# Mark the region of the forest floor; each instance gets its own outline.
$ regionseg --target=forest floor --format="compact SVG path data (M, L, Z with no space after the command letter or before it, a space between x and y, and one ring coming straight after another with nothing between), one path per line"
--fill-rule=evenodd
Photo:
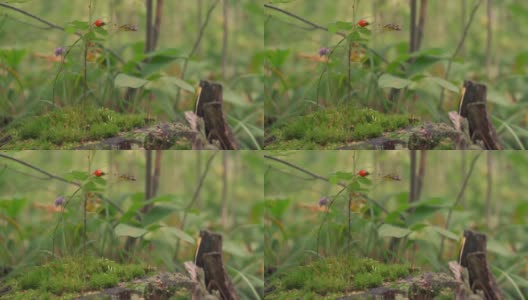
M307 115L294 118L287 123L282 124L266 132L265 143L265 149L270 150L302 149L307 150L332 149L380 150L409 149L451 150L456 149L460 134L451 125L443 123L425 123L410 115L396 114L387 115L371 109L359 109L348 106L343 107L317 111Z

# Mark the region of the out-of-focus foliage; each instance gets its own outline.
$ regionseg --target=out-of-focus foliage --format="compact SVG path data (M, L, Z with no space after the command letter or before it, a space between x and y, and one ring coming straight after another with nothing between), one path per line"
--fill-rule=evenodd
M223 234L226 266L239 292L247 298L255 299L261 297L263 286L263 238L262 218L264 211L262 187L264 167L261 156L255 152L212 152L170 151L162 152L159 182L156 196L148 202L153 206L147 213L139 213L145 202L145 153L141 151L21 151L8 154L54 175L80 183L82 187L55 180L7 159L0 159L0 266L14 267L40 263L54 257L68 256L84 253L119 261L140 262L161 270L180 271L184 272L183 261L193 261L200 229L206 229ZM199 179L212 155L211 164L197 198L192 203ZM142 237L133 252L124 250L126 237ZM84 201L86 201L86 245L83 249ZM106 174L99 177L92 174L97 168Z
M409 151L302 151L270 154L321 176L327 177L330 181L315 180L310 176L285 165L267 159L269 169L265 176L266 213L265 218L265 263L269 270L287 271L290 266L305 264L322 256L340 256L352 254L387 261L398 261L410 263L424 271L447 271L447 261L457 261L463 229L479 230L487 235L489 261L501 288L512 297L518 296L520 291L527 292L528 243L527 200L528 184L525 173L528 162L528 155L521 152L514 152L434 151L427 154L422 192L418 202L409 203L410 169ZM472 160L479 155L462 197L458 198ZM356 175L361 168L371 173L365 179ZM391 238L399 238L403 241L398 248L392 245ZM348 190L343 191L339 183L348 185ZM448 229L446 227L450 210L451 214Z
M521 38L527 34L528 10L526 3L510 0L491 3L492 19L487 18L487 1L471 1L467 0L448 2L428 1L421 49L409 55L410 15L409 2L376 0L370 1L356 1L342 0L330 1L298 0L294 1L275 1L273 5L327 28L329 32L318 29L275 10L266 8L265 45L267 59L265 84L266 96L265 105L266 125L272 128L289 122L293 117L351 102L359 107L367 107L391 113L407 112L426 120L449 122L447 112L458 110L461 89L464 80L472 80L487 84L489 109L501 140L509 148L524 148L528 145L526 128L528 95L527 74L528 56ZM491 24L491 50L487 65L487 24ZM480 2L479 6L465 36L464 32L474 6ZM399 97L389 100L392 88L404 89ZM371 24L363 28L355 25L362 18ZM336 35L335 31L343 33L347 37ZM460 44L458 55L453 56Z
M145 54L145 35L146 11L144 1L128 0L90 0L59 0L55 1L35 1L12 2L8 3L65 29L65 31L51 27L3 6L0 20L0 126L13 122L28 122L27 116L40 114L67 106L78 106L86 102L126 113L144 113L160 121L171 120L183 120L183 111L193 110L199 80L212 80L223 84L228 120L243 148L256 149L261 148L263 133L263 98L262 78L263 54L262 43L263 31L262 10L259 4L250 0L228 0L226 54L223 58L224 22L223 2L215 0L189 1L164 1L158 45L153 52ZM98 28L92 25L97 18L107 24ZM189 56L199 36L201 41L193 55ZM200 28L208 19L208 23L200 37ZM206 12L216 3L209 19ZM134 93L126 92L129 87L139 89Z

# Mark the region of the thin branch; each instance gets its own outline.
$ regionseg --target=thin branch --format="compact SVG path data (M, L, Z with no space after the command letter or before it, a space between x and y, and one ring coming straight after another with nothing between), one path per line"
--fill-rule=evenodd
M491 0L487 0L487 36L486 41L487 39L486 50L486 70L489 77L492 60L492 43L493 23L492 4Z
M417 28L417 40L416 44L417 50L420 49L424 31L426 15L427 11L427 0L422 0L420 6L420 14L418 23Z
M214 9L218 3L220 1L218 0L209 8L209 9L206 15L206 18L204 22L200 28L199 34L194 44L192 49L184 63L184 66L182 70L182 79L184 79L185 72L188 64L189 59L194 55L198 48L200 44L206 27L210 19L211 14Z
M39 17L23 10L5 3L0 3L0 6L16 11L27 16L47 25L52 28L57 29L64 31L64 28L58 25L54 24Z
M270 159L288 166L299 171L308 175L314 179L316 179L324 181L329 182L329 179L327 177L321 176L305 169L283 160L272 156L266 155L264 155L264 158ZM385 207L380 203L374 199L373 199L362 193L360 193L362 197L373 203L386 213L388 214L389 213ZM345 188L349 188L346 184L342 182L338 182L337 185L342 187ZM401 218L405 217L402 215L400 215Z
M186 210L187 210L191 209L199 195L205 179L206 175L207 175L212 161L218 152L219 151L215 151L211 157L207 160L205 168L199 181L192 198L191 202L187 205ZM185 217L182 222L182 227L183 229L183 224L185 219Z
M297 170L310 176L315 179L323 180L324 181L329 182L329 178L321 176L311 172L307 170L288 162L278 158L272 156L266 155L264 155L264 158L270 159L286 165ZM343 187L346 187L346 185L342 183L337 184Z
M416 33L416 4L416 0L410 0L410 9L411 13L410 18L410 27L409 48L409 53L412 53L416 51L416 40L417 42Z
M292 17L312 27L312 28L309 29L316 29L324 31L329 32L328 28L317 24L310 21L299 16L287 11L269 4L264 4L264 7L281 12L282 13ZM386 63L388 63L387 59L373 49L364 45L361 45L374 55L376 56ZM342 38L346 38L347 34L346 34L342 32L335 32L335 34L341 36Z
M221 223L224 228L227 226L228 212L228 199L227 195L228 191L228 161L227 152L223 150L222 155L222 195L221 204Z
M144 53L148 53L152 51L152 43L153 39L152 35L153 31L152 17L153 5L152 0L146 0L145 5L146 3L146 31L145 44L145 48Z
M27 176L35 177L40 180L56 180L73 185L80 188L83 184L73 181L64 178L50 173L42 169L31 164L10 156L0 153L0 157L3 158L14 161L18 163L36 171L46 176L47 177L38 177L27 174ZM119 206L109 199L100 194L95 194L99 197L112 206L121 213L123 213L123 211ZM22 174L26 173L16 170L18 172Z
M482 151L475 156L471 162L469 169L465 177L459 192L455 201L453 205L449 208L447 219L444 227L445 227L446 230L449 229L449 226L453 211L456 206L458 206L463 196L468 183L469 179L471 176L475 167L477 160L482 152ZM443 236L442 236L439 254L440 258L443 252L444 242L445 237Z
M80 187L82 185L81 184L64 178L50 173L29 163L23 161L13 157L0 153L0 157L11 160L23 165L36 171L47 176L48 179L54 179L60 181Z
M224 1L223 6L223 37L222 44L223 42L222 53L222 76L223 80L226 80L227 58L228 60L228 42L229 24L228 19L229 21L229 9L228 0L222 0Z
M493 178L492 174L493 166L493 160L492 153L491 151L486 153L487 155L487 177L486 198L486 223L489 227L492 212L491 209L492 190L493 184Z
M211 14L214 9L220 0L215 0L217 1L213 4L212 4L208 11L206 15L206 18L204 22L200 28L198 36L194 44L192 49L185 60L183 66L181 74L181 79L183 80L185 79L185 75L189 61L194 55L198 49L200 44L206 27L209 22ZM181 89L180 89L177 96L176 103L178 103L181 96Z
M456 57L461 50L464 44L465 39L466 39L469 28L473 21L475 15L482 2L482 0L478 0L480 1L474 6L469 19L464 29L464 31L462 36L455 51L452 55L448 62L448 64L444 75L444 79L448 80L449 73L453 62ZM439 104L440 106L443 102L444 94L446 89L442 89Z
M205 178L208 173L213 159L219 151L215 151L209 158L206 163L206 165L204 170L199 180L192 199L186 207L184 211L184 214L180 225L180 229L182 230L184 229L187 216L187 211L192 208L195 203L199 197L201 189L203 185ZM178 240L176 245L176 249L174 253L178 254L179 252L180 244L180 240Z
M299 16L287 11L272 5L268 4L264 4L264 7L281 12L282 13L287 15L313 27L313 28L323 30L328 32L329 31L326 27L319 25ZM335 33L344 37L347 35L341 32L337 32Z
M153 42L152 41L153 47L151 48L155 49L157 46L161 29L161 22L163 10L163 6L164 4L163 0L158 0L157 3L156 8L156 12L154 25Z
M65 28L45 20L37 16L18 8L5 3L0 3L0 7L4 7L15 11L25 15L40 22L49 26L50 28L60 30L64 32ZM125 64L125 62L117 53L110 49L105 47L100 43L96 42L95 45L108 52L109 53L121 63ZM74 34L80 37L82 36L82 34L78 32Z

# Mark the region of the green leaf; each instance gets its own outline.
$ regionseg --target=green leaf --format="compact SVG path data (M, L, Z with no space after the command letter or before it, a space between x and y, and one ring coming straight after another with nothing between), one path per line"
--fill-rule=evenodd
M339 180L343 180L345 181L350 180L354 178L355 174L354 174L350 172L336 172L335 175Z
M487 250L492 253L498 254L498 255L506 257L510 257L512 254L511 250L507 247L504 243L492 238L493 239L488 239L487 246Z
M116 77L114 81L114 85L118 88L139 88L143 86L149 82L147 80L133 76L128 75L123 73L119 73Z
M70 180L84 181L85 180L90 176L87 172L81 171L73 171L64 175L64 178Z
M181 79L171 76L167 76L162 78L166 79L165 80L174 85L182 89L191 93L195 93L195 89L192 85Z
M389 237L402 238L410 234L411 230L404 228L403 228L388 224L384 224L378 228L378 233L380 237Z
M189 243L191 244L195 244L196 243L194 238L185 232L175 227L165 227L167 228L163 229L176 238Z
M428 79L439 85L444 88L452 92L456 93L460 93L460 89L456 86L450 82L444 79L437 77L428 77Z
M174 212L177 211L174 207L161 205L157 205L152 207L151 208L142 218L142 223L145 227L154 223L157 223L167 217Z
M359 176L357 179L358 182L363 185L367 185L368 186L372 184L372 182L369 178L365 177L363 177Z
M430 226L431 230L432 229L441 235L452 240L457 241L460 239L460 236L454 233L453 232L437 226Z
M429 226L428 225L423 223L419 223L417 224L413 224L409 229L414 232L420 231L425 228Z
M11 199L1 199L0 201L0 205L1 211L7 213L8 216L12 218L16 218L22 211L22 209L26 206L27 202L28 202L26 198L13 198Z
M223 96L224 101L239 106L248 106L249 104L244 98L241 94L233 92L233 91L228 89L224 89Z
M223 250L227 253L229 253L235 256L242 257L249 257L251 254L244 250L243 245L244 244L239 243L235 243L229 240L225 240L223 243Z
M145 202L141 198L140 202L144 202L144 204L165 203L164 205L169 206L171 206L171 209L181 211L185 210L187 204L183 198L175 195L169 194L165 194L167 195L162 195L152 198Z
M125 224L120 223L116 226L114 230L115 234L119 236L127 236L137 238L147 233L147 230L146 230L142 228L135 227Z
M404 88L410 84L412 83L412 81L402 78L398 77L388 74L384 74L379 78L378 83L379 87L384 88L395 88L400 89Z
M266 50L266 56L273 67L278 68L280 68L286 61L286 60L290 54L290 50L288 49L276 49L274 50Z
M357 192L362 191L360 183L357 181L353 181L347 186L348 190Z
M89 26L88 22L78 21L72 21L74 22L66 23L64 31L67 33L72 34L78 31L81 31L88 30L90 25Z
M335 33L339 31L348 31L353 29L354 28L354 24L352 22L348 22L338 21L328 25L328 31L332 33Z
M285 212L289 205L290 205L291 201L291 200L287 198L285 199L270 199L265 200L266 209L266 213L269 213L277 219L281 219L282 216Z
M170 65L176 60L183 60L188 58L180 54L181 50L174 48L170 48L168 49L163 49L150 53L145 57L149 58L142 64L142 74L145 76L156 72Z

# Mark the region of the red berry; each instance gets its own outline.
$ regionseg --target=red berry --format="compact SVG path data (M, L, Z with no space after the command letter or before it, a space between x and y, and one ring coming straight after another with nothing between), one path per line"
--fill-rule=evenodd
M93 174L93 175L97 177L100 177L106 174L102 171L103 170L98 169L94 171Z
M104 26L106 23L103 21L99 19L97 19L93 24L98 27Z
M360 27L364 27L368 25L369 25L368 21L367 21L363 19L362 19L356 23L358 24L356 25L362 26Z
M365 177L369 175L370 173L368 171L361 169L363 170L359 170L357 174L362 177Z

